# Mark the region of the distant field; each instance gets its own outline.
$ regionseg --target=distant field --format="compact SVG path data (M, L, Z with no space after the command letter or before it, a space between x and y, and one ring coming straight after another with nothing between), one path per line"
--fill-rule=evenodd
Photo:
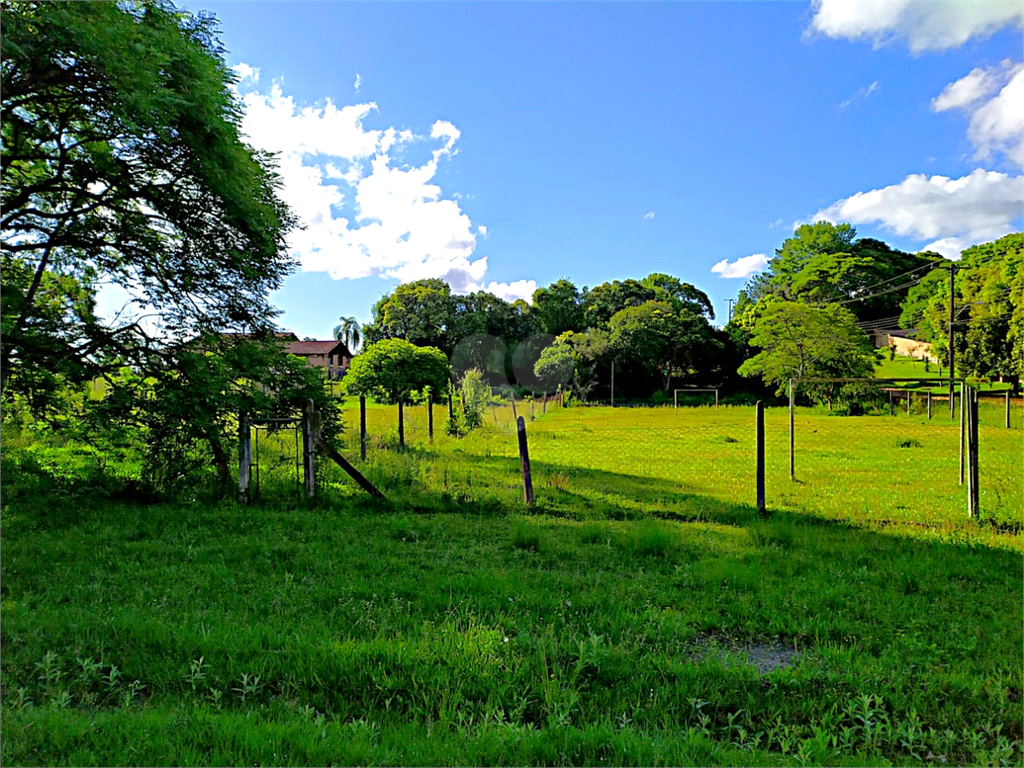
M560 408L527 426L537 481L550 489L541 495L547 509L583 517L633 513L691 516L721 503L750 505L754 500L754 408L724 406L717 412L712 408ZM948 411L936 407L930 422L917 403L914 415L839 417L814 409L796 409L796 483L788 477L788 423L785 409L766 410L767 496L772 508L873 525L912 524L914 528L963 524L966 514L966 490L959 485L959 423L949 421ZM497 500L510 501L517 497L518 460L511 409L506 405L489 413L487 430L455 442L443 435L445 407L435 406L436 456L418 468L427 486L448 488L459 487L465 473ZM986 517L1008 525L1020 520L1024 507L1021 409L1011 410L1011 430L1004 430L1002 401L980 404L980 457L982 510ZM371 438L369 473L379 471L385 482L391 455L380 447L395 440L396 408L371 404L368 409L368 428ZM426 407L406 407L407 437L410 444L426 449ZM352 452L357 451L357 404L346 404L347 441ZM529 417L528 403L518 409Z
M886 353L884 359L877 363L874 376L881 378L904 378L908 377L939 378L940 366L934 363L927 363L928 371L924 361L901 355L896 355L894 360L890 360ZM973 386L984 391L1004 391L1010 388L1009 384L994 382L982 382L970 376L969 380ZM947 390L943 387L934 387L930 389L935 394L944 394ZM914 384L895 384L901 387L914 387ZM948 369L942 368L943 375L948 376ZM920 388L921 392L927 392L929 388Z
M767 412L769 519L753 509L753 408L555 409L527 423L538 505L524 507L510 407L492 410L483 429L459 440L443 435L445 408L437 407L434 445L427 442L425 407L407 408L409 448L396 450L394 407L369 405L369 461L358 463L356 402L347 402L345 450L390 497L374 503L325 463L321 499L310 507L295 498L290 434L262 439L264 496L260 504L136 504L18 494L18 478L6 470L0 603L2 764L176 764L841 765L1022 764L1022 437L1019 410L1011 431L985 409L981 427L982 525L966 520L964 491L957 483L957 430L945 416L839 417L798 409L797 483L788 480L785 409Z

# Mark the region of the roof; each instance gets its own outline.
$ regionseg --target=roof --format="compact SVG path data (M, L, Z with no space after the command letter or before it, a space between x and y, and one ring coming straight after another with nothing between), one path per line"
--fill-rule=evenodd
M223 332L219 335L226 338L241 338L245 339L258 337L248 333L228 332ZM273 336L278 339L293 340L291 341L297 340L297 336L291 332L274 332Z
M327 341L293 341L285 345L285 352L292 355L305 356L337 354L344 356L351 357L351 353L348 349L344 342L337 340L329 340Z

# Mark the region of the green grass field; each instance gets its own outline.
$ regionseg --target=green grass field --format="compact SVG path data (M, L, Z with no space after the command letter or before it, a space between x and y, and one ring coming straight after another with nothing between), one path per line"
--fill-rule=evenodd
M891 361L886 353L883 358L876 364L875 376L881 378L905 378L918 377L926 379L939 378L941 369L944 375L948 376L948 369L942 369L935 363L927 363L927 371L925 361L902 355L897 355ZM972 386L985 392L1003 392L1010 389L1010 385L1006 383L979 380L975 377L969 377ZM935 394L942 394L948 390L942 387L934 387L930 390ZM911 383L893 385L899 387L911 387L918 389ZM920 388L920 392L926 392L930 388Z
M967 521L965 492L957 483L958 428L946 416L840 417L798 409L796 482L789 481L785 410L767 413L767 520L753 509L753 408L540 409L528 426L537 505L524 506L510 408L495 408L482 429L460 440L443 435L444 408L435 408L436 440L427 442L425 408L407 408L408 448L397 451L393 408L371 405L367 475L387 493L388 503L372 502L333 466L322 465L321 497L311 506L295 498L291 434L262 439L262 499L253 505L98 502L71 491L5 495L0 601L2 764L250 764L913 765L938 764L1021 765L1022 759L1022 429L1002 429L1001 410L983 408L980 431L982 522ZM355 403L347 403L345 453L358 457Z

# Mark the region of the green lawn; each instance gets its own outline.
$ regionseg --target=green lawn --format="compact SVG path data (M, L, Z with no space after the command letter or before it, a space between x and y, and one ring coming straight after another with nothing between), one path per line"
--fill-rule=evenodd
M363 468L390 499L371 503L332 467L325 467L319 503L308 507L292 496L288 434L263 441L264 499L249 508L234 503L145 505L72 496L19 494L7 464L1 524L2 764L490 764L851 765L1022 764L1022 473L1020 412L1011 431L983 411L981 428L982 524L966 520L964 492L957 483L957 429L945 416L834 417L801 408L797 421L797 483L789 481L785 410L767 412L769 519L753 510L753 408L557 409L528 425L537 506L523 506L510 408L494 409L485 428L461 440L443 436L444 408L435 409L437 435L428 443L424 408L408 408L408 449L394 449L394 408L370 406L370 456ZM348 402L345 452L356 457L356 405Z

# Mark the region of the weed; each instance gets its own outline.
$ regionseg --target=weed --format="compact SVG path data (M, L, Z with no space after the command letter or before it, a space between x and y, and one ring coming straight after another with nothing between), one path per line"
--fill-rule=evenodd
M244 704L248 697L257 695L263 688L260 675L254 675L247 673L243 673L237 685L231 689L238 694L241 703Z

